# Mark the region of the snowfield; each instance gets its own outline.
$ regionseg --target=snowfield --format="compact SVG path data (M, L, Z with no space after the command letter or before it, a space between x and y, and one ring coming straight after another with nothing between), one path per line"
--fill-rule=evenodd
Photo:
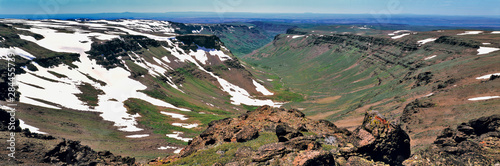
M101 116L105 120L114 122L119 130L133 132L143 130L135 126L137 123L135 119L140 115L133 115L128 114L123 102L130 98L135 98L144 100L154 105L186 111L190 110L183 108L178 108L168 103L148 96L138 91L148 88L139 82L130 78L131 73L123 68L115 68L108 70L97 64L94 60L90 60L85 52L91 49L91 37L101 36L105 36L104 38L111 39L119 36L109 36L105 34L93 33L61 33L51 29L36 28L24 29L29 31L43 35L45 38L41 40L37 40L30 36L21 36L21 38L35 43L45 48L59 52L80 53L80 62L73 62L79 68L70 70L67 65L61 65L48 69L34 64L40 70L33 72L29 71L25 74L18 75L18 80L24 82L34 84L43 88L43 89L20 83L19 90L22 94L20 98L20 102L55 109L61 109L58 107L63 107L80 110L102 112ZM90 108L78 99L75 94L81 93L77 86L85 82L92 85L97 89L104 91L104 95L99 95L98 107ZM84 74L87 74L96 79L105 82L105 87L87 78ZM68 76L68 78L58 78L47 71L53 71ZM33 99L43 100L58 104L56 106L40 102ZM58 81L56 82L48 81L44 79L35 76L35 75Z
M91 60L85 52L91 50L92 39L105 40L120 39L119 35L123 32L133 35L141 35L159 41L166 41L171 48L163 47L176 58L170 60L167 56L155 58L150 62L133 52L128 55L136 59L135 64L148 70L149 74L153 76L164 76L168 79L167 84L184 93L181 89L182 85L176 86L170 76L164 74L173 69L168 64L172 62L190 62L195 64L199 69L215 78L223 91L231 95L231 104L238 105L242 104L256 106L268 105L278 107L284 103L276 103L271 100L255 99L244 89L227 81L204 69L201 64L208 65L208 56L213 56L223 61L232 59L230 55L226 55L223 51L201 47L188 53L184 52L177 44L173 42L174 37L169 22L160 21L134 20L109 21L101 20L86 22L65 21L57 20L36 21L22 20L3 20L11 23L20 22L33 26L28 29L22 27L17 29L29 31L44 36L40 41L31 36L19 35L21 39L35 43L44 48L57 52L76 53L80 55L79 60L72 63L78 67L73 69L64 64L54 67L46 68L34 63L39 71L32 71L16 76L19 82L20 102L52 109L58 109L67 108L75 110L101 112L100 116L105 120L113 122L121 131L130 132L142 131L143 129L137 127L136 118L141 116L137 114L128 114L123 102L131 98L141 99L153 105L184 111L192 111L185 108L180 108L158 99L149 96L139 91L147 89L145 85L140 82L130 78L131 74L125 64L125 68L117 67L109 70L97 64L95 60ZM76 95L82 93L78 87L84 84L89 84L104 93L98 95L98 106L92 107L81 101ZM28 59L36 58L36 56L16 47L10 48L1 48L0 53L2 57L10 53L14 53ZM265 87L254 81L257 90L265 95L273 95ZM184 115L172 113L163 112L161 113L182 120L188 120ZM177 126L188 128L198 127L198 124L186 124L176 123ZM146 31L151 32L163 32L169 36L160 36L142 33ZM62 32L52 29L53 27L71 29L74 33ZM81 27L87 27L91 29L99 29L99 32L91 32L87 30L82 30ZM67 76L60 78L50 72L58 73ZM107 84L103 85L92 80L88 76Z
M36 57L29 53L17 47L11 47L9 48L0 48L0 58L5 59L10 54L17 55L29 60L36 58Z

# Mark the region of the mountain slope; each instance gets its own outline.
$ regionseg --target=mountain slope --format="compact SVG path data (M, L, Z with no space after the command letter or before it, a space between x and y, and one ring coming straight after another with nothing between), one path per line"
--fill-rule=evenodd
M284 107L302 109L306 115L314 119L330 119L340 127L347 127L352 130L363 121L362 114L370 110L376 110L395 123L401 123L411 136L413 149L417 150L430 144L441 130L450 125L455 125L482 116L494 114L498 110L499 100L475 100L474 97L499 96L499 79L489 79L489 74L498 73L500 53L497 49L500 45L496 42L500 37L497 33L489 31L481 31L477 34L468 33L463 30L444 30L425 32L397 31L373 31L354 36L351 31L371 31L363 27L350 26L364 30L350 30L346 33L341 32L347 28L339 26L340 31L329 31L312 29L289 31L290 34L278 35L273 42L253 53L244 57L245 61L256 66L257 73L264 73L257 76L275 86L284 83L292 91L304 94L307 100L288 104Z
M38 127L42 131L55 136L77 140L97 150L108 150L121 155L136 155L141 160L152 158L166 152L179 151L190 138L198 134L210 121L232 116L253 106L268 105L280 106L268 98L272 93L260 84L231 53L216 36L199 34L183 35L177 34L170 22L145 20L122 20L108 21L104 20L82 21L43 20L39 21L25 20L1 20L0 34L2 41L0 63L7 64L10 58L15 58L17 83L18 117L31 125ZM1 69L2 77L2 95L7 94L9 83L8 75L10 71L3 64ZM1 104L6 106L7 96L3 96Z

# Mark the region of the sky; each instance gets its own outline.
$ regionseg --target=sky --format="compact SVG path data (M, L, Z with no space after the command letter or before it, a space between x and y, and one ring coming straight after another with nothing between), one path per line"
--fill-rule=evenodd
M99 13L118 13L127 12L150 13L179 12L215 12L219 13L230 12L276 13L321 13L344 14L408 14L431 15L463 15L500 16L500 0L0 0L0 14L76 14Z

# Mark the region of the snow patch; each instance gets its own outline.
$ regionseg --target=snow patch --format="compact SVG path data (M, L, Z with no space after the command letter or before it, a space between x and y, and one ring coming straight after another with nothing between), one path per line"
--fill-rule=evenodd
M199 124L193 124L179 123L172 123L173 126L176 126L191 129L189 128L194 128L199 126Z
M492 52L500 50L499 48L487 47L481 47L476 51L480 52L476 55L481 55L488 54Z
M459 35L471 35L480 34L484 32L482 31L465 31L464 33L456 34Z
M177 154L181 152L184 148L180 148L176 150L175 149L174 153Z
M191 140L193 139L191 138L184 138L179 136L184 133L182 132L174 131L173 134L166 134L167 137L172 138L186 142L190 141Z
M265 87L254 80L252 80L252 81L254 85L255 87L256 85L256 90L264 95L269 96L267 95L271 95L275 94L271 92L266 89Z
M306 36L304 35L295 35L291 38L295 39L296 38L300 38Z
M147 137L150 135L148 134L140 134L136 135L131 135L125 136L128 138L140 138Z
M493 74L489 74L478 77L475 79L489 79L492 75L499 76L500 76L500 73L495 73Z
M428 38L426 39L425 39L417 41L417 44L422 44L422 45L427 43L432 42L438 39L436 38Z
M176 118L181 120L185 120L189 119L185 117L185 115L173 113L161 111L160 113L163 114L170 116L172 116L172 118Z
M398 39L408 35L410 35L410 33L404 33L406 34L402 34L397 36L390 37L393 39Z
M500 96L486 96L482 97L470 98L467 100L472 101L486 100L491 99L500 98Z
M33 133L43 134L47 134L49 133L39 131L39 128L26 124L23 120L19 119L17 120L19 120L19 124L20 128L24 129L28 129Z
M0 104L0 109L6 110L7 111L14 110L16 109L6 106Z
M492 34L500 34L500 31L494 31L492 32L490 33Z
M187 56L182 49L174 49L162 47L171 53L175 57L180 61L187 62L191 62L195 64L199 69L207 73L213 77L218 81L222 88L222 90L228 93L232 96L231 99L231 104L238 105L243 104L247 105L256 106L268 105L276 107L280 107L282 103L275 103L271 100L265 100L253 99L250 95L246 90L235 85L217 76L211 72L206 71L192 56ZM216 54L221 58L228 55L223 54L223 56L221 57L220 53L221 51L208 50L210 54L212 55ZM197 50L203 50L203 47L202 47Z
M429 60L434 58L438 56L437 55L434 55L424 58L424 60Z
M162 146L157 149L161 150L174 149L179 149L177 147L169 146Z
M409 30L398 30L396 31L395 31L392 33L387 34L390 36L393 36L399 33L404 32L412 32Z

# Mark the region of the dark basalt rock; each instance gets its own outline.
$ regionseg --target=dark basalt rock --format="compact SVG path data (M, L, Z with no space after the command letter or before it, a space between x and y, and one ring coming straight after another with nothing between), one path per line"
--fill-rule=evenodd
M500 163L500 138L500 115L491 115L493 116L484 117L477 119L458 125L456 129L448 128L444 129L431 146L430 148L412 155L408 160L403 163L406 165L431 165L435 163L439 163L443 165L494 165Z
M302 132L301 134L297 129L294 129L285 124L280 124L276 126L276 134L279 140L279 142L285 142L291 139L299 136L303 136Z
M406 132L399 127L391 124L386 120L376 113L367 113L363 121L363 124L354 131L352 137L352 141L357 148L355 151L355 153L363 154L367 156L376 161L382 161L389 164L394 165L400 165L403 161L409 157L411 153L410 148L410 139Z
M217 36L213 35L182 35L175 38L180 41L185 45L180 45L181 48L185 50L194 50L198 49L198 46L204 47L208 49L215 49L220 50L222 45L219 38Z
M480 42L471 40L464 39L448 36L442 36L433 42L437 43L441 43L450 45L454 45L458 46L474 48L476 49L480 47L480 45L483 45Z
M57 165L104 165L135 165L135 158L116 156L108 151L98 152L93 151L90 147L81 145L79 141L64 140L58 144L58 145L48 152L45 155L43 162L52 164Z

